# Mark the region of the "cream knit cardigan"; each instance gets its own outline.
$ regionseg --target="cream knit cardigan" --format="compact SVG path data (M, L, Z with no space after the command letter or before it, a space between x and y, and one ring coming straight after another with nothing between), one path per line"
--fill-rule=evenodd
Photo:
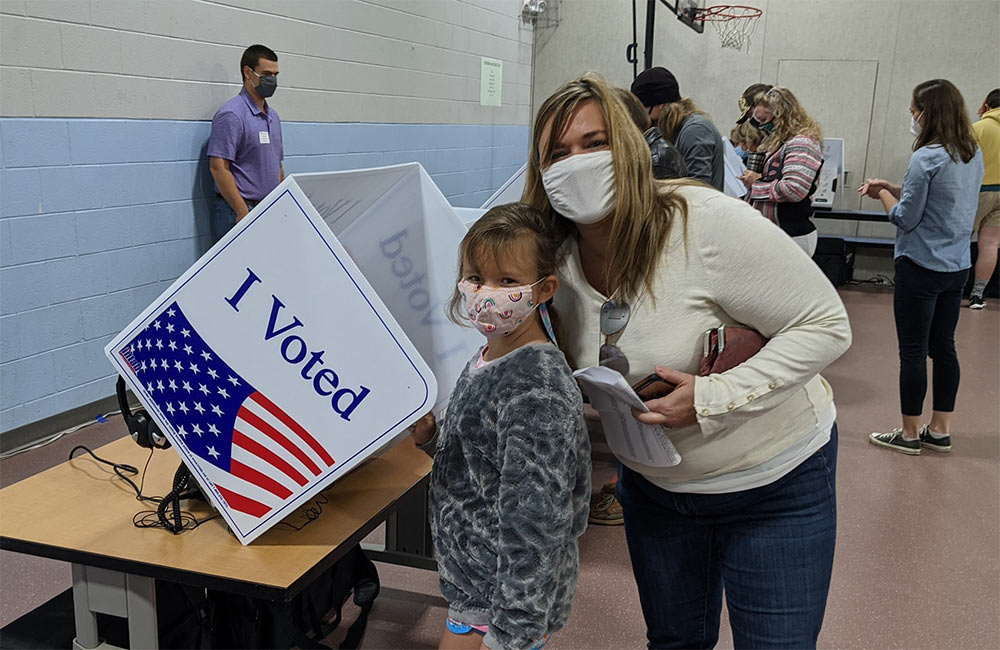
M750 325L771 340L749 361L729 371L696 379L694 400L698 424L668 432L683 461L672 468L655 468L630 462L625 464L663 485L707 478L753 467L780 454L815 428L821 415L831 407L833 396L830 386L818 373L850 347L851 332L846 311L835 289L813 261L786 234L745 203L705 187L678 186L671 189L684 197L688 204L687 226L675 223L662 254L653 287L655 302L647 294L632 302L632 315L618 344L631 363L630 384L652 372L655 364L697 374L704 331L724 323ZM563 327L564 345L578 367L597 365L601 337L599 329L600 306L606 299L587 282L582 271L576 239L567 243L568 252L555 302Z

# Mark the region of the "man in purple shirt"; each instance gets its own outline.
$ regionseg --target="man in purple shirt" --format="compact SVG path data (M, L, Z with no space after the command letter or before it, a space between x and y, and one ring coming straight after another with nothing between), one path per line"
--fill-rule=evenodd
M244 87L238 95L225 103L214 116L207 151L210 163L209 168L215 184L216 198L211 221L212 236L216 241L283 180L284 174L282 165L283 151L280 121L277 112L264 101L276 91L279 69L275 52L265 46L257 44L246 49L241 58L241 73Z

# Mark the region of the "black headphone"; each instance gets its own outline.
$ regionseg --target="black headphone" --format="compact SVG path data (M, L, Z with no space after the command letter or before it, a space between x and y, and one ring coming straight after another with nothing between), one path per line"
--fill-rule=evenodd
M144 409L137 409L134 414L129 407L126 395L124 378L119 375L116 386L116 391L120 409L132 439L141 447L148 448L165 449L171 447L170 443Z

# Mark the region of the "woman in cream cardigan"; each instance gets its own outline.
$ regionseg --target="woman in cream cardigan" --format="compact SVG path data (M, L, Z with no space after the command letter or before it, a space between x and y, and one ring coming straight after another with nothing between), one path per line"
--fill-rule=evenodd
M631 384L654 371L677 386L668 396L646 402L651 412L636 417L665 427L683 461L668 469L622 462L617 495L624 509L626 535L651 647L712 647L717 639L724 590L736 647L812 647L820 631L830 579L835 541L836 414L831 388L818 373L846 350L852 340L846 312L832 285L798 246L751 207L699 183L654 180L644 139L609 86L599 77L589 73L557 90L540 108L534 125L523 201L541 210L565 237L566 260L556 301L563 325L563 347L577 367L598 365L602 343L610 355L628 360L623 373ZM704 331L723 323L751 325L770 341L745 364L720 374L696 378ZM600 312L605 305L627 315L622 331L601 333Z

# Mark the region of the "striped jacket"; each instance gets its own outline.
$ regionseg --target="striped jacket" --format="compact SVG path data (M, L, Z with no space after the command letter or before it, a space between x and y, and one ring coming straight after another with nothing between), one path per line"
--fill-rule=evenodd
M791 235L804 234L814 229L810 227L804 232L790 232L797 224L781 223L781 218L785 218L785 211L778 208L782 204L804 203L806 209L797 211L793 215L800 218L795 221L808 219L812 212L808 200L812 192L823 160L822 147L816 140L804 135L795 135L769 156L765 163L761 178L754 182L751 187L749 197L751 204L767 218L780 226Z

